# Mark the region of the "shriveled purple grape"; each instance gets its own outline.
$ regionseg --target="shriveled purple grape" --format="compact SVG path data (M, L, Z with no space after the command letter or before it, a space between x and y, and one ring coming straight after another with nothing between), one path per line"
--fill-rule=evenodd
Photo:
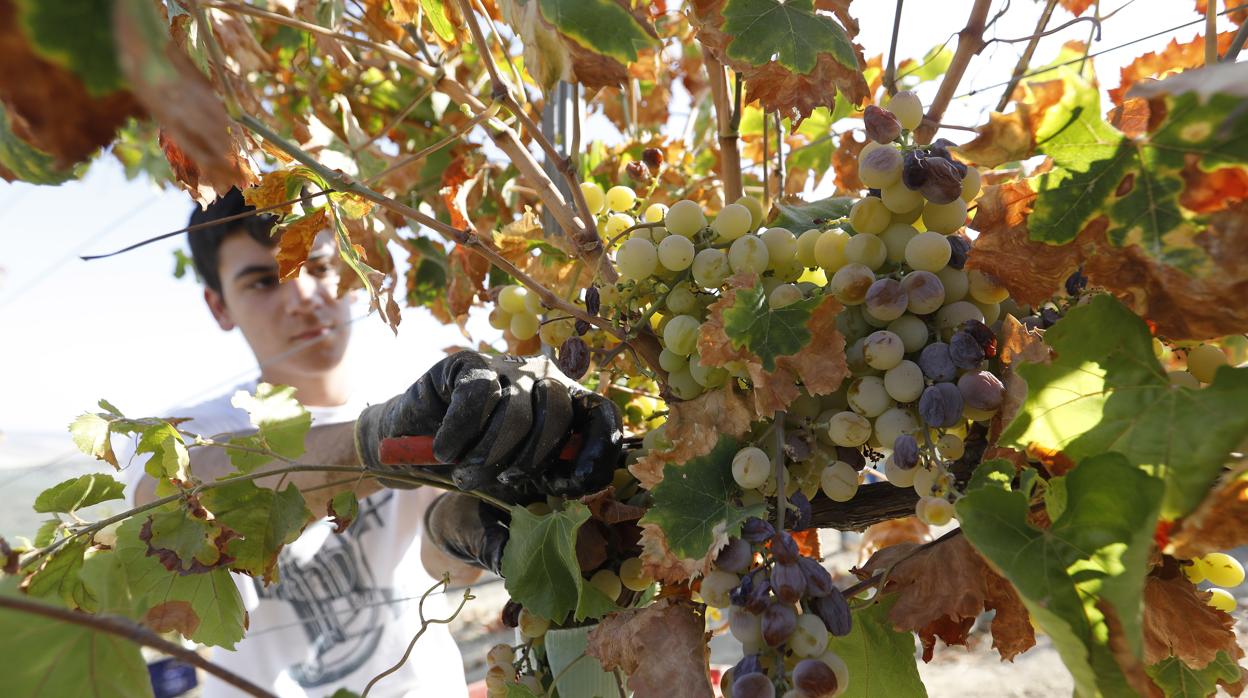
M962 369L969 369L976 368L984 358L984 352L981 346L970 333L963 331L957 331L952 336L949 343L949 352L954 365Z
M736 574L742 574L748 569L753 560L753 550L749 543L739 538L734 538L719 552L715 560L715 565L718 569Z
M928 153L932 156L941 158L952 161L953 159L948 149L950 146L956 146L956 144L950 140L945 138L938 138L928 145Z
M586 311L591 315L598 315L600 308L600 292L597 286L591 286L586 289L585 300Z
M520 613L523 608L521 604L513 600L509 599L504 606L501 615L500 620L505 627L512 628L518 627Z
M826 596L816 598L811 604L811 608L820 618L830 633L835 636L843 636L849 634L852 628L852 617L850 609L842 593L835 589Z
M966 238L958 234L945 236L951 247L951 254L948 266L954 269L960 270L964 268L971 248L971 242Z
M734 676L739 678L748 675L762 672L763 668L760 660L760 656L756 654L751 654L743 657L733 668Z
M1040 327L1046 329L1056 324L1061 318L1061 314L1053 308L1049 307L1045 307L1040 310Z
M575 331L578 336L582 336L587 333L588 333L591 328L590 323L581 319L577 319L574 324Z
M962 416L964 404L962 395L957 387L950 383L937 383L924 390L919 402L919 412L923 422L932 427L950 427L955 425Z
M893 461L895 465L903 469L908 470L918 465L919 457L919 451L917 442L914 436L909 434L902 434L895 439L893 445Z
M900 282L891 278L883 278L877 280L868 288L865 299L866 308L874 318L886 322L892 321L905 313L909 304L907 293Z
M743 523L741 535L742 538L752 544L761 544L773 536L775 532L774 527L766 520L756 517L750 517Z
M810 457L812 450L811 445L806 436L802 432L796 431L787 431L785 435L784 449L786 457L793 461L802 461L806 460Z
M736 677L732 685L731 692L733 698L776 698L775 688L770 679L763 673L757 672L742 676Z
M935 382L946 382L954 380L957 374L957 370L950 355L949 345L942 342L935 342L924 347L919 356L918 363L925 377Z
M798 602L806 592L806 582L805 575L797 562L792 563L778 563L773 566L770 577L773 589L777 597L783 601L790 604Z
M921 186L925 183L927 176L927 172L923 159L923 155L916 151L907 151L903 158L903 167L901 180L904 186L911 190L919 190Z
M790 534L784 531L779 531L772 536L771 543L771 552L776 561L783 563L794 563L798 557L800 552L796 543Z
M919 190L927 200L937 204L946 204L960 198L962 187L961 183L962 177L955 165L948 159L937 157L929 157L924 160L927 176Z
M754 587L755 574L747 574L742 577L738 585L729 592L730 603L734 606L745 607L747 604Z
M588 371L590 360L589 348L581 337L570 337L560 346L557 357L556 364L563 373L573 380L578 380Z
M791 605L774 599L762 614L762 629L763 639L769 647L776 647L785 642L792 634L796 628L797 614Z
M798 662L793 671L792 677L794 686L802 696L810 698L830 698L837 694L838 682L835 671L820 659L808 658Z
M833 581L831 575L819 562L812 558L804 556L798 559L798 564L806 578L806 595L812 598L818 598L826 596L834 591Z
M887 144L897 139L901 133L901 126L897 118L890 112L875 105L868 105L864 112L864 123L866 132L869 138L880 144Z
M771 590L770 580L766 576L760 575L754 578L753 584L748 596L744 605L746 609L752 613L760 614L764 611L771 600L770 594Z
M965 321L961 327L961 330L971 335L983 350L985 358L992 358L996 356L997 350L997 339L995 333L985 323L972 319Z
M957 383L958 390L967 405L980 410L995 410L1001 405L1004 395L1004 387L1001 381L992 373L983 370L969 372L961 376Z
M1078 269L1067 278L1064 285L1068 295L1075 296L1085 289L1088 283L1087 278L1082 274L1081 269Z
M866 461L863 455L857 448L838 446L836 447L837 459L848 464L857 471L862 471L866 465Z
M789 503L797 509L794 521L791 528L795 531L807 530L812 524L812 510L810 501L802 492L798 491L793 494L789 499Z

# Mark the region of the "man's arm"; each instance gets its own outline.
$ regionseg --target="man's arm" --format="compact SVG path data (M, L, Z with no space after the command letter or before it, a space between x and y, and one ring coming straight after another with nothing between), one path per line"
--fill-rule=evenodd
M383 489L375 477L353 477L350 473L334 472L301 472L266 477L257 480L257 484L267 487L274 487L285 478L285 482L294 484L302 491L308 507L317 517L327 515L329 500L339 492L349 490L355 492L361 498ZM354 444L354 422L312 426L306 438L304 455L297 460L304 464L350 466L360 466ZM206 446L190 450L190 470L198 478L206 482L213 482L236 471L225 448ZM155 499L156 480L145 473L136 488L135 501L139 506ZM271 469L282 466L281 461L273 461L261 467Z

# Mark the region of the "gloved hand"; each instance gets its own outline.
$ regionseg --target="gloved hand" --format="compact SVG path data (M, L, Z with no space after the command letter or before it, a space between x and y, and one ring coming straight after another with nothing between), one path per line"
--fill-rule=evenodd
M448 555L462 562L487 569L501 576L501 560L509 535L507 526L509 519L508 513L467 494L449 492L436 498L426 511L424 519L428 540Z
M401 436L434 436L433 453L440 463L450 464L451 476L459 489L480 491L510 502L531 501L546 494L577 495L606 487L620 460L622 445L621 417L614 403L587 390L564 375L545 357L523 358L463 351L441 360L402 394L365 410L356 422L356 445L362 464L375 471L393 471L396 467L380 464L378 448L383 439ZM555 461L560 450L573 432L580 435L582 447L572 464Z

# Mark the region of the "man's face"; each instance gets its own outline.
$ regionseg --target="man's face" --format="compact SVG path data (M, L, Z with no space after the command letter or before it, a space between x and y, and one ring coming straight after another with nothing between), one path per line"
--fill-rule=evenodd
M350 296L336 298L339 275L332 233L324 232L316 240L306 263L296 276L279 283L276 247L268 248L243 233L228 235L219 249L219 270L222 292L205 289L205 297L220 326L227 330L238 327L254 353L265 376L280 376L283 381L325 373L338 367L346 351L350 330Z

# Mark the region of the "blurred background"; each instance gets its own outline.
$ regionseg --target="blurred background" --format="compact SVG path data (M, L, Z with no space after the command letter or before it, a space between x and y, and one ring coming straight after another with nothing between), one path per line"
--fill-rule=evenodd
M29 507L36 494L52 484L103 466L76 452L65 427L104 397L130 416L172 416L173 408L214 397L257 375L255 362L239 334L220 331L209 315L193 273L175 279L176 252L188 249L183 234L107 259L84 263L79 256L105 253L184 226L194 205L182 190L158 187L144 178L128 179L118 159L104 151L81 180L57 187L0 183L0 445L0 536L32 536L40 519ZM1098 37L1092 22L1078 21L1040 40L1031 65L1046 65L1066 41L1088 41L1103 93L1119 84L1119 70L1137 56L1203 34L1203 19L1192 0L1106 0L1094 3L1103 19ZM397 337L361 301L354 310L352 360L367 394L398 393L442 355L445 347L499 339L480 313L470 317L466 337L457 327L441 325L422 309L405 309ZM1003 0L992 7L996 19L985 36L997 39L975 57L943 122L973 127L986 122L1046 2ZM905 1L896 57L921 59L942 44L952 53L971 0ZM1008 694L985 664L983 682L968 681L955 670L948 681L930 675L943 661L922 668L934 695L989 696L1070 694L1069 677L1054 655L1036 650L1018 659L1037 666L1037 683ZM858 39L868 57L888 53L896 5L892 2L859 0L849 9L862 25ZM498 608L486 600L471 605L457 626L464 641L483 648L491 642L490 628L473 625L495 622ZM843 551L829 563L842 572L855 561L850 539L828 534L826 551ZM604 117L588 116L585 140L623 140ZM688 94L677 93L670 133L681 134L689 107ZM832 194L831 177L808 185L807 200ZM484 674L479 655L465 651L474 679ZM939 135L957 142L969 140L971 132L945 129ZM1059 7L1048 27L1061 27L1074 17ZM925 103L936 91L938 79L916 88ZM832 126L836 134L862 124L848 119ZM395 249L401 279L405 255ZM1218 30L1234 29L1223 16Z

